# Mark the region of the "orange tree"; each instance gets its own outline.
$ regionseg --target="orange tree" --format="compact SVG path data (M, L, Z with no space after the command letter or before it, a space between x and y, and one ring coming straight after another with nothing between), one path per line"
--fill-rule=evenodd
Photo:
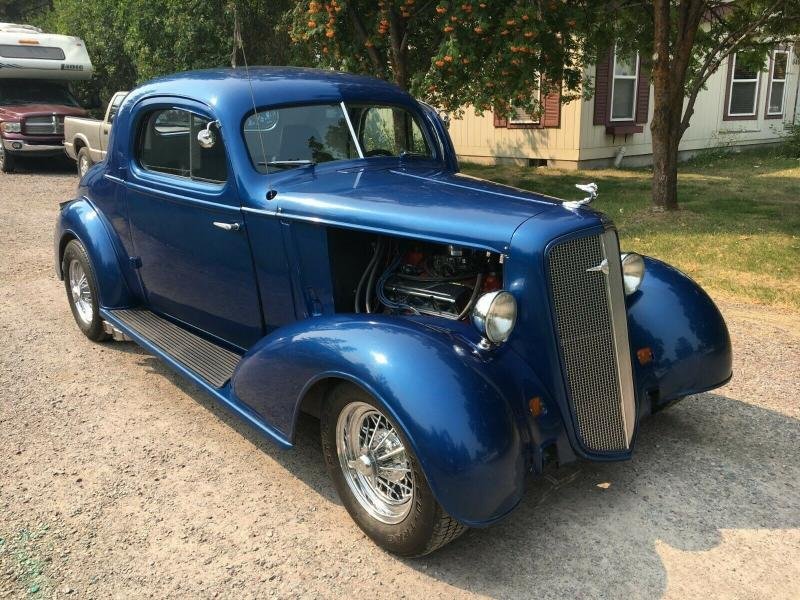
M565 89L564 100L569 100L580 87L583 72L580 64L582 37L574 33L588 26L592 2L580 2L513 0L504 2L471 0L313 0L300 2L288 13L290 36L306 62L348 71L370 74L387 79L446 110L459 111L467 103L480 110L495 109L506 114L512 105L538 112L540 95L532 92L540 83L544 92L557 87Z

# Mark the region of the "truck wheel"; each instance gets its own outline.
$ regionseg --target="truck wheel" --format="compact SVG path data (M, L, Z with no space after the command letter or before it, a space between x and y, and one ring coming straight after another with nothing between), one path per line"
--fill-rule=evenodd
M77 155L77 169L79 177L83 177L93 164L93 162L87 147L82 147L79 151Z
M418 462L404 434L385 414L373 397L355 385L343 384L334 388L324 405L321 414L321 436L326 465L343 504L356 523L376 544L393 553L408 557L420 556L430 553L459 536L466 528L447 514L434 498Z
M93 268L83 245L77 240L73 239L67 245L64 252L62 263L62 269L69 304L76 322L83 333L90 339L98 342L108 340L111 336L105 332L102 319L99 313L97 286Z
M7 152L4 147L0 143L0 171L4 173L10 173L14 172L15 166L15 157Z

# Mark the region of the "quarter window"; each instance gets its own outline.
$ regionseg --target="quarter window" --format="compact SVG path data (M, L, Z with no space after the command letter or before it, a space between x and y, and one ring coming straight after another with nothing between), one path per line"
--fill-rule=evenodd
M210 148L202 148L197 141L197 133L206 128L210 120L184 110L174 109L166 109L152 112L145 117L140 134L138 159L142 167L148 170L210 183L223 183L227 178L227 164L223 144L217 129L212 124L212 129L217 135L217 142Z
M617 55L615 51L614 59L611 98L611 121L632 121L634 117L636 101L636 93L639 65L639 59L638 54L626 57Z
M755 116L759 82L758 67L744 57L737 53L732 56L730 88L728 103L728 116Z
M406 153L430 157L431 153L426 140L419 126L413 116L405 108L386 106L359 106L348 106L352 120L357 124L359 140L365 157L376 156L399 156Z
M787 73L789 52L784 50L776 50L773 54L773 58L771 63L770 82L768 96L767 115L779 116L783 115L784 109L784 102Z

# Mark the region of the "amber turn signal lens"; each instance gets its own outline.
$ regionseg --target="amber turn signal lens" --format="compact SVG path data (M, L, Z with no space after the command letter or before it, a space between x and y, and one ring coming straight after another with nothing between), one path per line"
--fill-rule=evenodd
M542 401L540 397L536 396L529 400L529 409L531 413L534 417L539 417L544 411L544 406Z
M654 356L652 351L650 347L644 347L637 350L637 357L640 364L644 365L648 364L653 361Z

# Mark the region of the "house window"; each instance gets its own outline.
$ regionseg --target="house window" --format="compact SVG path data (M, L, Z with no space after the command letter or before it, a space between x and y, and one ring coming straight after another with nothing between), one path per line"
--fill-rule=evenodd
M538 112L533 113L527 112L522 108L513 107L513 111L509 117L508 123L510 127L519 126L525 127L528 126L538 126L540 123L540 116ZM537 79L532 95L535 99L539 98L539 109L541 109L541 99L540 95L541 85L541 74Z
M732 58L727 115L732 117L749 116L755 116L759 82L758 68L751 64L738 54L734 54Z
M638 55L628 57L618 56L615 51L613 62L613 75L611 93L611 121L633 121L635 115L638 73L639 69L639 59Z
M789 52L785 50L775 50L772 57L767 102L767 116L782 116L784 111L784 102L786 81L789 57Z

